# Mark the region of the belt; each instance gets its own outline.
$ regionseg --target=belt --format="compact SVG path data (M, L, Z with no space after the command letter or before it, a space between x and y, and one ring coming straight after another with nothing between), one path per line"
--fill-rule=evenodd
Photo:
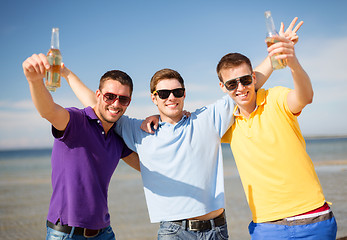
M211 230L212 228L212 222L213 222L215 227L218 227L226 224L226 221L225 214L223 211L223 213L216 217L216 218L208 220L190 220L186 219L184 220L170 221L173 223L178 224L182 226L185 224L185 228L188 230L193 231L202 231Z
M75 227L74 232L73 234L77 235L81 235L87 238L89 238L97 236L103 229L95 230L78 227ZM67 225L60 225L58 221L58 224L55 224L47 220L47 226L57 231L69 234L72 230L72 227Z
M330 219L334 216L331 210L330 209L322 212L315 213L304 215L292 217L287 218L273 221L267 223L282 225L292 226L297 225L305 225L323 221Z

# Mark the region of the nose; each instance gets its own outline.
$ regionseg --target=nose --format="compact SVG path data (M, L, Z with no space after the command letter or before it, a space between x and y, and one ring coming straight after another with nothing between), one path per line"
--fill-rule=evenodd
M118 107L118 108L122 106L119 102L119 98L117 97L115 101L111 104L111 106Z
M169 99L175 99L176 98L173 93L174 92L170 92L170 94L168 98Z
M237 89L240 89L238 88L243 89L246 87L239 81L241 80L237 80Z

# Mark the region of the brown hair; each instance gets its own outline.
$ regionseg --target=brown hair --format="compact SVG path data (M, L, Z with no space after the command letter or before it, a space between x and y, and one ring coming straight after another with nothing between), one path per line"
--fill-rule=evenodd
M112 70L107 72L101 77L100 81L99 86L100 91L102 89L105 82L105 81L110 80L114 80L119 82L123 85L126 85L130 87L130 94L132 94L133 90L133 84L132 80L130 76L124 72L119 70Z
M180 74L176 71L171 69L163 69L156 72L151 79L150 84L150 92L153 93L156 89L157 84L162 80L167 79L177 79L182 86L183 89L184 87L184 81Z
M252 71L252 67L251 62L248 57L245 56L239 53L229 53L222 57L217 66L217 74L220 81L223 82L222 76L221 75L221 71L225 69L227 69L238 66L244 63L245 63L249 66L251 71Z

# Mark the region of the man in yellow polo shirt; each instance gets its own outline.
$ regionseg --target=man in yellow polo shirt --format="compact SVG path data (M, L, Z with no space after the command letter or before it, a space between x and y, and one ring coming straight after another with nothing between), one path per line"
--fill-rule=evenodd
M283 239L316 239L335 240L337 228L335 219L329 207L326 203L321 186L312 162L305 149L305 142L300 130L297 118L304 107L312 102L313 96L313 91L310 79L300 64L295 54L293 43L285 38L281 37L275 37L279 42L268 48L269 56L280 53L278 58L285 59L291 71L294 83L294 90L283 87L277 87L266 90L261 89L256 92L255 88L256 78L250 60L241 54L233 53L225 55L216 67L222 90L228 93L236 104L234 112L235 120L234 124L223 137L222 142L229 142L231 147L254 220L249 224L249 231L252 239L278 240Z

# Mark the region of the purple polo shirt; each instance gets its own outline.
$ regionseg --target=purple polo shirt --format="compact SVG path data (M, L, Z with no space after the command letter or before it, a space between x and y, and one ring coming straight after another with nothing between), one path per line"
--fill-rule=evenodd
M59 218L62 225L67 224L70 226L81 227L91 229L100 229L110 225L110 218L107 201L109 183L112 175L120 159L129 155L132 151L128 148L120 137L113 131L113 127L109 130L106 137L101 123L91 107L83 109L68 108L70 115L70 120L65 131L61 132L52 127L52 133L55 138L52 153L52 186L53 190L47 219L51 222L56 223Z

